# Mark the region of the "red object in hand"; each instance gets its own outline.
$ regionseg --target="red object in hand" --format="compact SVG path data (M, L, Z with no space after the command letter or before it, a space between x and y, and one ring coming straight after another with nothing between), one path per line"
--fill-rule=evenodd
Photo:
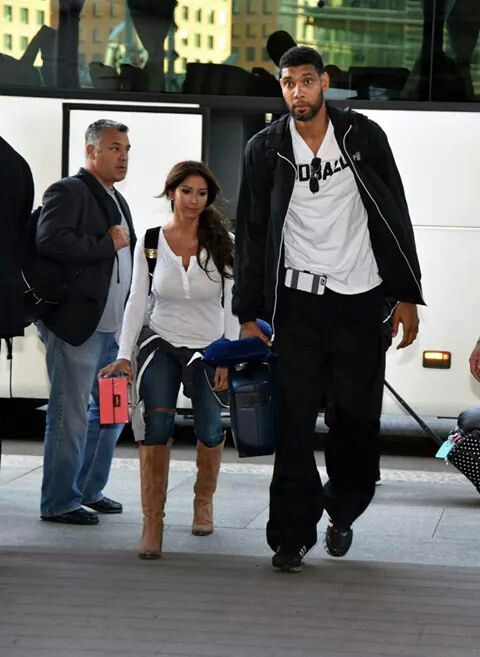
M127 377L111 377L107 378L98 378L99 392L100 414L100 424L120 424L129 422L128 405L128 382Z

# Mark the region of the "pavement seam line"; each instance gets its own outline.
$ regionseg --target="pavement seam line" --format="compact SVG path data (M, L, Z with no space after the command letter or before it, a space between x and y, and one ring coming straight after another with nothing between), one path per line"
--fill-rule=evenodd
M468 484L465 476L459 473L445 473L434 471L386 469L382 468L382 483L390 481L399 481L411 483L432 483L443 484L447 483L460 484ZM221 467L221 474L242 474L271 476L273 472L273 465L248 463L223 463ZM43 462L43 456L23 455L2 455L2 468L11 466L29 468L28 472L21 473L20 477L30 474L41 467ZM139 462L137 458L117 458L113 458L112 469L139 471ZM171 459L170 468L172 472L196 473L196 461L192 461ZM319 466L318 470L322 478L326 479L326 470L324 466Z

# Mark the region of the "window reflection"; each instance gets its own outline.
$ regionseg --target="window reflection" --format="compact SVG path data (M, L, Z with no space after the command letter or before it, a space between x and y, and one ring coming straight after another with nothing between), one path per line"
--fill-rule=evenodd
M480 49L478 42L480 23L480 0L301 0L166 0L24 0L3 2L0 26L0 85L117 90L141 92L171 92L252 95L278 95L277 68L266 47L269 36L280 31L287 32L295 43L315 47L322 53L332 80L332 96L380 100L448 100L471 101L480 99Z

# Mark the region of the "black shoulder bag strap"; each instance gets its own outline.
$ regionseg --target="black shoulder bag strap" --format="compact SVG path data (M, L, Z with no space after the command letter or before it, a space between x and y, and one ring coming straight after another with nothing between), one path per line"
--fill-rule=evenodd
M161 226L148 229L145 234L144 249L144 253L146 258L149 274L149 295L151 292L153 277L158 255L158 243ZM224 276L221 274L222 282L222 296L221 301L222 307L224 306L225 288Z
M148 229L145 234L144 251L145 257L146 257L149 274L149 295L151 292L154 270L156 265L158 252L158 243L161 226L159 226Z

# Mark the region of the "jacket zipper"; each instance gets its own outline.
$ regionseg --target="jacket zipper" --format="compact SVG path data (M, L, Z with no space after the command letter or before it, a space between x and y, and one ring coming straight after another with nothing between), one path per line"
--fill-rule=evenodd
M423 297L422 289L415 275L408 259L401 247L396 236L372 195L369 191L366 185L360 176L356 168L352 158L349 153L346 146L346 138L352 128L351 124L343 138L343 146L352 168L365 191L375 206L378 213L384 222L394 239L397 246L405 261L418 288L422 300L425 304Z
M288 214L289 209L291 201L293 194L293 189L292 191L287 208L287 210L283 221L281 239L277 263L276 272L276 279L274 300L274 304L272 316L272 333L271 342L273 343L275 336L275 316L277 307L278 295L279 272L281 256L284 240L284 231L285 219ZM297 171L295 166L289 159L282 155L277 151L277 156L281 158L291 165L294 171L295 175L295 181L297 178Z

